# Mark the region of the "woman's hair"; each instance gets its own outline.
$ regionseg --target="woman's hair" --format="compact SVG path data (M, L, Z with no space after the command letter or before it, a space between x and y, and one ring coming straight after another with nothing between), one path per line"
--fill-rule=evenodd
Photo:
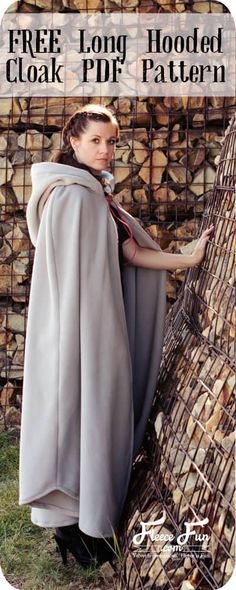
M66 164L72 156L74 151L71 145L70 138L73 137L80 137L81 134L86 131L90 121L98 121L112 123L116 128L116 138L119 139L119 126L117 120L111 111L107 108L98 104L89 103L85 106L79 108L69 119L63 129L62 135L63 143L62 148L57 153L52 156L51 161Z

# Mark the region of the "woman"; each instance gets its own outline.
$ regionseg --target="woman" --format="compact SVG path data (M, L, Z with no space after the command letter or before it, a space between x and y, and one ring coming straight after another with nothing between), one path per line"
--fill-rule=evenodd
M54 162L32 165L32 193L27 209L27 220L31 240L36 247L31 287L26 340L20 453L20 504L30 504L32 522L43 527L56 527L56 538L65 564L67 548L84 567L94 559L99 563L111 557L112 537L118 523L127 493L132 464L140 449L152 403L161 356L165 313L165 269L186 268L201 263L213 226L204 231L192 255L164 253L140 226L137 221L112 200L112 191L114 184L112 175L105 171L111 161L119 135L118 122L106 107L90 104L78 111L71 117L63 131L63 148Z

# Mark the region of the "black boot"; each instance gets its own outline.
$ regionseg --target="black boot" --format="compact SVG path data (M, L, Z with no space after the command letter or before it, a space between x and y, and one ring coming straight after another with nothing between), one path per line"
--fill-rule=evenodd
M54 537L57 543L61 553L63 563L67 564L67 550L69 550L74 556L77 561L85 568L92 566L100 565L106 561L111 560L114 556L114 552L112 549L114 547L112 538L103 539L91 537L80 530L77 524L57 528Z
M93 554L82 536L77 524L73 524L75 525L70 525L56 528L56 533L54 537L61 553L63 564L66 565L67 561L67 550L69 550L74 556L77 561L84 567L89 567L92 565L96 565L93 556Z

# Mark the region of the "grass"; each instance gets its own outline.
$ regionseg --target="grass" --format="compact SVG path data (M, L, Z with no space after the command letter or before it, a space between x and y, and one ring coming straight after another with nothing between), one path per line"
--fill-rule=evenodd
M30 507L18 505L18 470L19 448L19 433L14 430L0 433L0 557L1 568L8 582L17 589L28 590L64 590L68 589L77 590L96 590L117 588L115 578L109 580L100 568L85 570L70 556L66 568L62 563L60 554L56 551L56 547L52 529L41 528L32 524L30 517ZM121 558L118 547L118 559L115 565L119 569Z

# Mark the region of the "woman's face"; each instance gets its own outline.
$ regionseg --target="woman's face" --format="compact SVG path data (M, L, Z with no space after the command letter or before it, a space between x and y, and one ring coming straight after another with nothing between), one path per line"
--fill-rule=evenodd
M78 162L85 164L91 168L94 173L97 173L107 168L114 154L116 141L116 126L109 122L93 121L89 121L88 125L86 129L79 138L71 137L71 144Z

